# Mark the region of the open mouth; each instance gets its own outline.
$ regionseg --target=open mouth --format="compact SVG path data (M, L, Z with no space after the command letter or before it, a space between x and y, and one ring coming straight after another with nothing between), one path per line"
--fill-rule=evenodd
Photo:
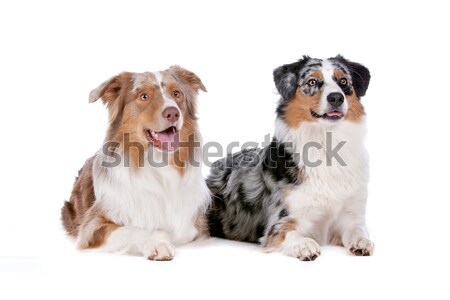
M311 114L314 118L321 118L329 120L334 121L340 120L344 115L342 112L338 111L332 111L325 113L321 115L317 113L312 110L310 110Z
M148 141L153 144L153 146L158 148L162 150L173 151L177 150L179 146L179 132L175 126L171 126L166 129L160 132L156 132L150 129L145 129L145 134Z

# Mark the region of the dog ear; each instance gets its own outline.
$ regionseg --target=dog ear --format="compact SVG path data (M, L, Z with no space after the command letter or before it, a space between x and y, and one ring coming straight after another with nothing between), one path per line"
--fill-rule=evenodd
M358 97L359 98L365 95L368 88L371 76L368 68L358 63L350 61L346 59L342 56L338 54L335 59L346 65L349 70L351 74L355 91Z
M194 73L177 65L174 65L169 68L170 73L186 87L183 90L185 94L186 98L186 107L189 115L192 119L196 120L197 106L196 99L195 95L198 94L199 90L206 92L208 92L199 77Z
M196 93L200 90L204 92L208 92L207 91L205 87L199 77L194 73L177 65L174 65L170 67L170 69L174 73L177 78L186 84Z
M308 56L304 56L303 58L298 61L294 63L284 65L279 67L274 70L273 74L275 85L278 91L284 100L288 100L292 98L295 94L296 90L298 86L300 68L310 59Z
M298 69L297 67L298 63L284 65L275 69L273 73L275 85L279 93L284 100L288 100L293 97L297 88L298 82L298 77L297 73Z
M130 83L130 73L125 72L110 78L95 89L90 92L89 97L89 102L92 103L96 101L101 98L108 109L111 122L117 118L121 114L124 105L124 101L120 101L120 95L124 90L127 84L127 82Z

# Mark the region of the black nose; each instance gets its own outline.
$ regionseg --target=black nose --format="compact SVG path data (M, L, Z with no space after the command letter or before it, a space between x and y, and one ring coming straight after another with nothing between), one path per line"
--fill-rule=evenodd
M344 101L344 97L341 93L335 92L336 93L331 93L327 96L327 100L333 107L337 107L341 106Z

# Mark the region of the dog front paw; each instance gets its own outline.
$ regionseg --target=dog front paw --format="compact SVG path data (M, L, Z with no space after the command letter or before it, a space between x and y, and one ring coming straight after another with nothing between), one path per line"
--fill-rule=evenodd
M306 238L302 237L294 240L289 240L284 246L284 253L289 256L296 257L303 261L313 261L321 254L320 247L317 242L310 238Z
M349 250L353 255L358 256L369 256L373 255L374 245L374 243L369 240L365 238L358 238L353 241L350 246Z
M146 246L145 248L144 255L146 257L150 260L159 261L168 261L172 260L175 254L175 250L174 246L170 243L169 242L157 241L149 241Z

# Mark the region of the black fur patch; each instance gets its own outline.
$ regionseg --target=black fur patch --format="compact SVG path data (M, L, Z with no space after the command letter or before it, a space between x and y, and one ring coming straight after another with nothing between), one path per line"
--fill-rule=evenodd
M219 218L220 212L226 210L226 206L223 197L220 193L215 193L213 196L212 202L213 204L210 208L209 212L212 218L208 218L208 226L210 233L211 236L219 237L221 238L225 238L224 230L223 229L223 225Z
M262 166L263 171L269 173L276 181L280 181L284 180L288 183L297 183L299 178L298 173L298 169L297 165L293 159L293 154L289 151L288 151L283 143L279 143L275 138L268 147Z
M310 59L308 56L305 56L297 62L291 64L287 64L282 66L275 69L273 73L275 85L283 100L287 101L291 99L294 95L297 88L300 76L300 70L305 67L305 66Z
M288 216L288 213L286 209L282 209L280 212L278 217L280 218L278 219L281 219Z
M369 85L370 79L371 78L370 71L366 67L361 64L350 61L346 59L343 56L339 55L334 58L330 58L331 61L335 61L342 64L346 66L350 72L352 78L353 84L354 89L358 97L359 98L365 95L366 92Z

